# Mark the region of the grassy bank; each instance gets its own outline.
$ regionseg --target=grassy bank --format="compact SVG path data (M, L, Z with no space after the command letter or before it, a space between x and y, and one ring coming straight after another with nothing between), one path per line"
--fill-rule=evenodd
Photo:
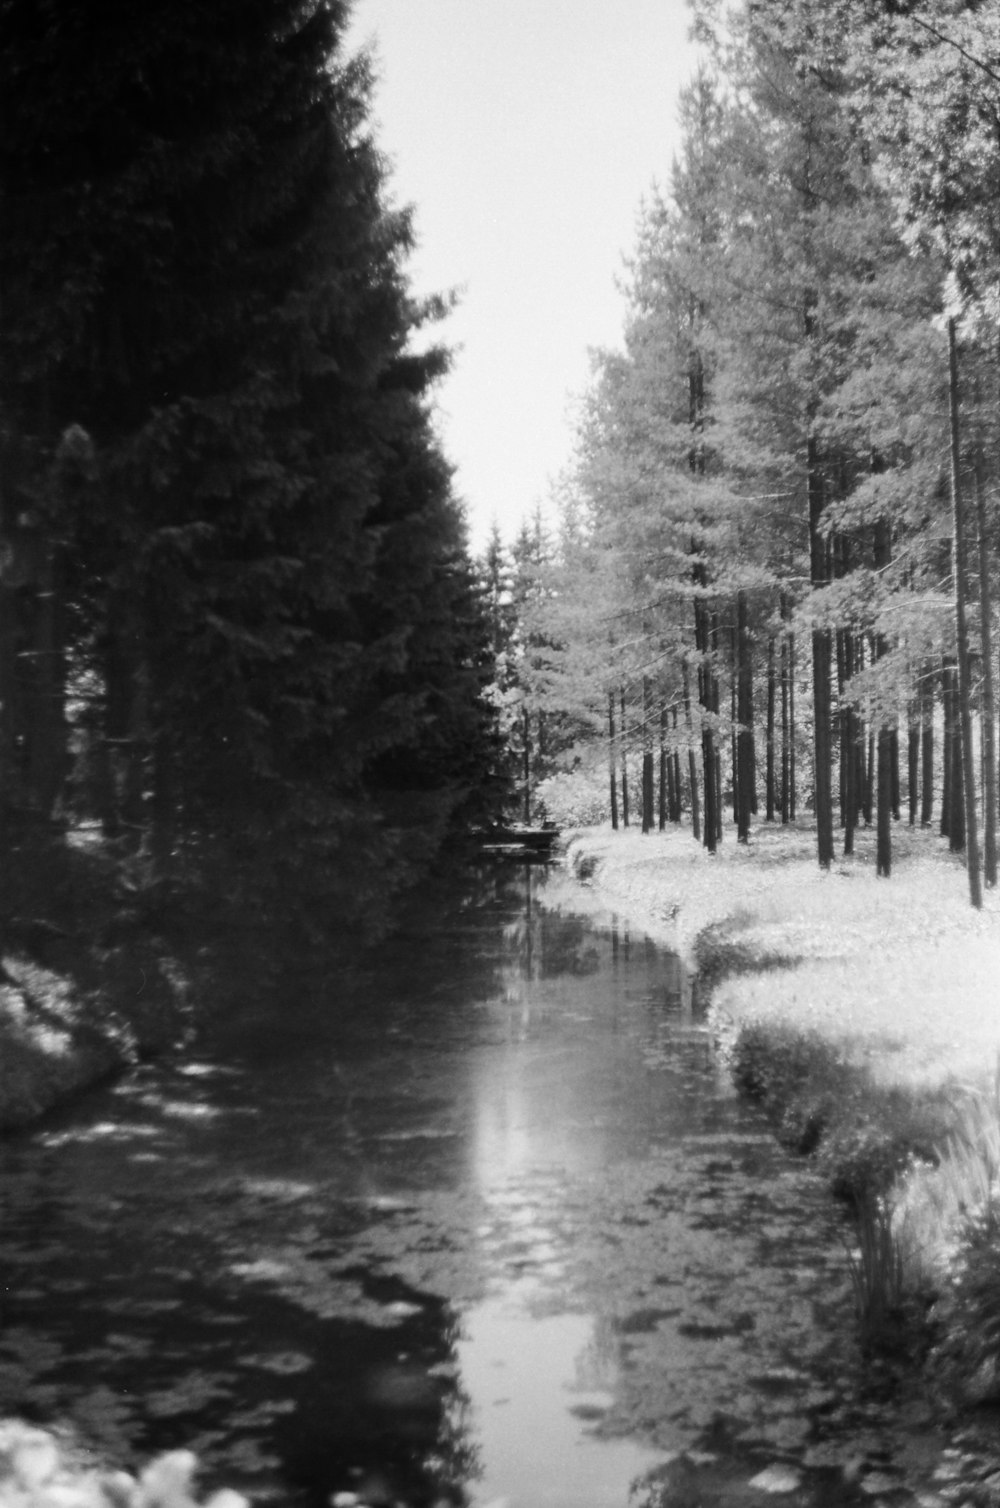
M782 1140L797 1151L816 1157L835 1194L850 1204L857 1226L853 1268L863 1336L871 1346L933 1345L936 1375L963 1401L1000 1399L1000 1092L996 1083L1000 1040L1000 897L990 893L982 914L970 910L963 869L934 834L896 829L894 875L887 881L875 875L874 834L859 834L858 854L822 874L815 862L812 831L760 827L745 848L728 835L716 856L709 856L684 831L651 835L586 828L568 839L568 863L585 878L592 905L620 911L664 944L678 949L698 972L715 1033L739 1089L760 1102Z

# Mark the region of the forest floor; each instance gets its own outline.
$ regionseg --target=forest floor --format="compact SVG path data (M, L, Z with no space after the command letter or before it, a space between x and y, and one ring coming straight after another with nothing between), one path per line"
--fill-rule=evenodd
M731 828L713 857L681 829L643 835L636 829L587 828L568 835L567 856L596 909L615 910L704 973L715 1019L736 1027L750 1019L781 1022L825 1036L864 1061L877 1079L922 1091L950 1082L984 1084L996 1074L1000 1049L1000 891L987 891L982 911L971 908L964 866L936 833L895 826L893 872L888 880L875 875L874 831L858 832L855 857L837 859L828 873L820 870L815 857L815 829L805 824L787 827L759 824L747 845L739 845Z

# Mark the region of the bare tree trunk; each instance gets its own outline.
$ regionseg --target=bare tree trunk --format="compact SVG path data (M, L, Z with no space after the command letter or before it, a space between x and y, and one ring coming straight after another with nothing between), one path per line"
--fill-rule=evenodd
M651 690L648 677L644 676L642 686L642 831L646 835L653 830L654 791L651 710Z
M675 823L680 823L682 818L682 790L680 756L678 746L678 711L675 704L672 711L673 749L670 758L673 777L673 800L670 810L670 820Z
M943 716L943 740L942 759L943 771L940 822L940 835L951 837L952 826L955 759L954 755L956 712L953 684L954 676L952 660L946 658L942 660L941 677Z
M682 665L683 691L688 742L688 770L690 799L692 822L692 833L695 840L701 842L701 832L699 792L697 773L697 762L694 744L694 733L692 717L689 672L687 661L683 660Z
M931 666L924 664L920 697L921 711L921 810L920 819L922 828L930 827L933 815L934 763L934 735L933 720L934 696Z
M658 828L661 831L665 830L668 810L673 807L672 776L672 768L667 748L667 710L665 704L661 702L659 717L659 783Z
M611 821L613 831L617 831L619 826L619 819L617 786L615 710L615 696L613 691L608 692L608 737L610 803Z
M982 664L982 731L984 835L983 855L984 879L987 888L995 888L997 881L997 797L996 718L992 637L992 607L990 577L990 557L986 518L984 472L981 447L977 447L975 477L978 557L980 584L980 641Z
M919 798L920 738L921 732L919 710L920 706L919 698L914 698L908 703L907 722L908 824L911 828L916 826Z
M767 661L766 759L765 780L765 818L769 823L774 821L776 809L775 770L776 674L775 640L773 634L768 636Z
M709 852L716 852L718 829L717 795L719 787L718 772L712 716L713 712L713 676L709 660L710 645L708 615L703 600L695 600L695 622L696 646L699 651L698 679L699 685L699 701L703 710L702 749L704 801L703 841Z
M813 702L814 708L814 796L817 832L817 857L821 868L829 870L834 854L832 790L832 704L831 700L832 638L830 629L816 628L812 633ZM829 583L828 542L822 526L825 498L817 441L811 433L807 441L807 481L810 549L810 575L814 590L825 586Z
M746 592L741 590L737 595L737 714L738 718L737 755L739 800L737 814L738 841L748 844L752 809L753 773L753 688L748 606Z
M951 472L954 538L953 547L953 570L955 601L959 707L962 749L962 771L965 788L966 847L970 902L975 909L982 909L982 896L972 741L971 693L966 613L967 585L966 543L960 469L959 405L957 345L954 317L948 320L949 350L949 389Z
M742 773L738 739L738 652L736 627L731 627L730 632L730 706L731 744L730 753L732 777L732 795L733 821L738 825L741 800L740 795L740 778Z
M627 770L627 735L626 702L625 688L623 683L620 690L621 780L622 804L622 816L624 828L628 828L630 824L629 800Z

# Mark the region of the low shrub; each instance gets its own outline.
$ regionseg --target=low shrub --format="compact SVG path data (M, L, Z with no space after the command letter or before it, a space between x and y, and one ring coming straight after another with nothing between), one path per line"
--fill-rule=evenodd
M695 940L693 948L693 963L701 989L709 993L724 979L732 976L766 972L777 969L794 967L799 960L786 954L764 951L739 933L744 933L755 923L756 917L749 911L737 911L734 915L722 922L711 924L702 930Z

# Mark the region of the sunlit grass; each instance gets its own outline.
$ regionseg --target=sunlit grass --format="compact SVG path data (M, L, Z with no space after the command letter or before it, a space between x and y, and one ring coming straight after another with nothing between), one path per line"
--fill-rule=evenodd
M603 906L613 906L666 945L675 947L701 970L716 1035L730 1053L737 1083L762 1101L782 1140L799 1151L815 1152L833 1187L852 1209L854 1235L850 1260L862 1336L873 1345L898 1332L900 1316L930 1313L941 1371L962 1393L1000 1397L1000 1089L996 1075L1000 1042L1000 894L988 891L981 913L970 908L964 868L935 833L896 827L892 879L875 876L873 832L858 833L857 854L820 872L810 827L760 827L742 847L731 833L712 857L688 833L586 832L577 849L595 859L592 890Z

